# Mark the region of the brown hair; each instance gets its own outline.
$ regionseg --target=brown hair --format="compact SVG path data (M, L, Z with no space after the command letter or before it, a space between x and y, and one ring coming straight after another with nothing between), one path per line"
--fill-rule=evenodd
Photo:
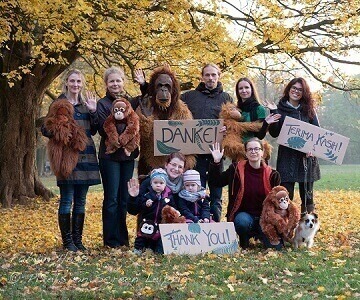
M304 114L310 118L313 118L315 114L314 107L314 101L308 84L305 79L301 77L297 77L297 78L292 79L287 85L284 90L282 99L281 100L285 99L287 102L289 99L289 93L291 88L294 84L299 83L301 84L303 89L302 93L302 97L300 100L301 104L302 102L303 110Z
M261 101L259 99L258 94L253 82L248 78L246 77L241 77L237 82L235 86L235 91L238 102L237 103L238 108L239 106L239 105L242 101L242 99L238 90L238 86L240 82L245 81L250 85L252 92L251 90L251 94L250 98L254 99L254 100L260 104L261 104Z
M184 162L184 169L186 169L186 159L185 155L180 152L174 152L170 154L169 154L166 162L167 164L171 162L172 159L176 158Z
M201 71L201 74L203 77L204 73L204 69L208 67L212 67L216 69L218 73L218 76L222 75L221 74L221 70L219 66L213 63L209 63L205 65L204 65Z
M251 138L244 143L245 151L247 150L247 144L251 142L258 142L260 145L260 147L263 151L263 142L259 139L257 137L253 137Z

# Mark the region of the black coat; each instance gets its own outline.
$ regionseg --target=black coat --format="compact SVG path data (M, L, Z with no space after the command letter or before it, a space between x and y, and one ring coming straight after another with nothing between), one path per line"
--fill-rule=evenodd
M229 94L223 91L222 85L219 81L216 88L212 90L208 90L202 81L195 90L188 91L182 94L181 98L187 105L192 114L194 119L218 119L221 109L222 104L229 102L233 102L233 100Z
M305 182L304 158L306 158L306 154L279 144L276 169L280 174L282 182ZM269 127L269 132L272 137L278 137L279 135L286 116L306 122L319 127L319 123L316 115L311 119L303 113L301 104L297 109L289 105L285 99L282 99L279 103L277 113L281 114L281 118L279 122L271 124ZM316 157L311 157L306 160L309 168L306 180L308 182L313 182L320 179L320 170L318 160Z
M205 199L200 199L195 202L188 201L184 199L179 196L179 200L178 203L180 214L186 217L184 218L191 220L196 223L201 219L205 219L206 218L210 220L210 206L208 197L203 198Z

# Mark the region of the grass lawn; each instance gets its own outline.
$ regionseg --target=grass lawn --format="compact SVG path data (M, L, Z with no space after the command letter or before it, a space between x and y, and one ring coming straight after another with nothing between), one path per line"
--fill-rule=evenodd
M253 241L250 250L240 250L232 255L222 255L208 254L193 256L159 255L148 253L142 256L137 256L132 253L132 249L107 249L102 246L102 227L101 216L102 194L101 185L92 188L88 196L86 221L84 235L84 244L90 249L85 253L69 253L62 251L57 222L58 198L45 202L39 200L29 206L17 206L11 209L0 209L0 299L310 299L360 299L359 248L360 194L358 180L358 166L322 166L323 179L317 183L315 191L317 210L321 220L321 229L316 237L315 246L310 250L302 248L294 251L289 245L285 250L279 252L262 249L261 244ZM129 215L128 222L130 242L134 243L136 218ZM45 183L57 191L54 178L47 177ZM321 181L327 182L326 186L320 186ZM299 198L294 201L299 205ZM228 203L225 197L224 206ZM337 176L333 176L335 168Z
M315 183L315 190L339 190L341 189L346 190L351 190L360 191L360 165L320 165L321 175L321 179Z

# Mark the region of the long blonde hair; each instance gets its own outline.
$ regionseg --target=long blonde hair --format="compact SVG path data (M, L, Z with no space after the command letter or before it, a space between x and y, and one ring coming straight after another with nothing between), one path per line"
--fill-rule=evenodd
M63 76L62 83L62 92L68 99L69 97L67 83L67 82L69 78L72 74L76 74L79 75L82 81L82 87L79 94L79 99L82 104L84 103L84 96L83 91L85 90L86 84L85 76L84 75L80 70L76 69L71 69Z

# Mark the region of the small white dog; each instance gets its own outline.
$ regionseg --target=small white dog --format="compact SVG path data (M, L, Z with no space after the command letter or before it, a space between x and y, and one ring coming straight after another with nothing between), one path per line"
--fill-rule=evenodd
M294 248L297 248L304 243L307 248L311 248L313 246L314 242L314 238L316 234L320 227L320 222L319 222L317 214L313 213L309 213L311 214L306 214L301 218L298 226L295 231L295 236L293 240L293 244Z

